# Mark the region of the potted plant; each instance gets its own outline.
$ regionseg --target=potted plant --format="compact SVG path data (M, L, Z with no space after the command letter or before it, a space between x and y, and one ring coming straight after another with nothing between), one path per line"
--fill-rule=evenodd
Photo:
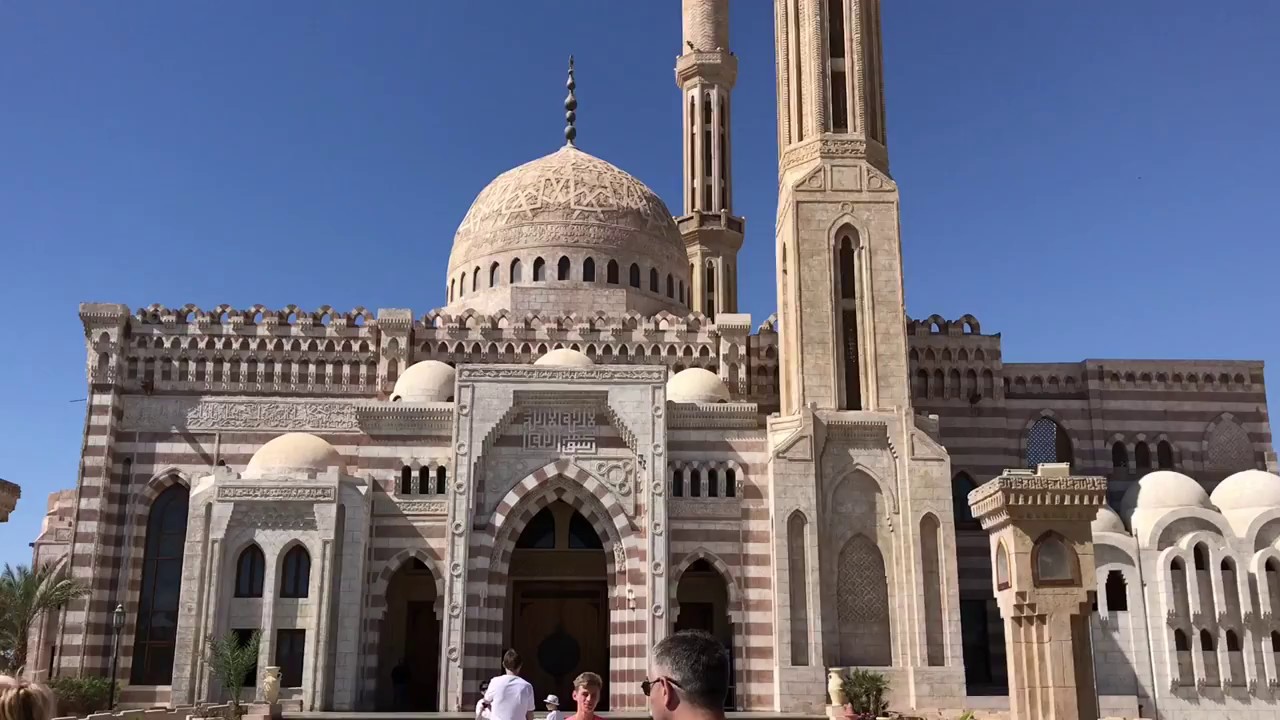
M220 684L227 690L230 700L228 712L231 720L238 720L243 713L240 703L241 693L247 677L254 669L257 663L261 633L256 630L242 643L234 631L219 638L210 636L208 640L207 661L212 672Z
M863 669L853 669L846 678L844 688L853 717L857 720L869 720L885 717L889 706L885 698L890 685L883 674Z

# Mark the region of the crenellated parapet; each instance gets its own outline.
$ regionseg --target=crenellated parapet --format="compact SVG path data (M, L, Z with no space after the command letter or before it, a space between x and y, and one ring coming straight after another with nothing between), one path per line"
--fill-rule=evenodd
M405 369L424 359L450 364L527 363L556 348L580 350L598 363L665 365L674 372L693 367L708 369L724 379L735 398L776 406L778 357L776 329L767 321L752 335L749 315L725 314L719 325L698 312L645 314L514 313L504 310L489 315L470 309L454 314L438 308L416 319L409 309L379 309L376 314L362 307L343 313L326 306L310 311L291 305L274 311L259 305L244 310L222 305L207 311L191 304L176 309L153 305L130 313L125 306L82 305L88 345L90 376L97 382L119 383L127 392L193 394L265 394L378 398L386 396Z

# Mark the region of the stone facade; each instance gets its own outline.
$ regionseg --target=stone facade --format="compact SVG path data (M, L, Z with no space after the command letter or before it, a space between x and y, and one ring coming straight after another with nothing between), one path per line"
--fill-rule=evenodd
M14 509L21 494L20 487L16 484L0 478L0 522L6 522L10 514Z
M124 605L120 666L126 706L222 700L202 657L207 636L262 629L259 666L280 665L285 703L308 710L404 709L391 669L413 665L413 709L468 709L504 647L538 640L528 666L545 685L569 671L552 660L570 654L599 663L610 710L639 710L647 647L679 627L705 627L732 649L732 707L787 712L821 710L828 668L873 667L890 678L893 708L950 711L972 706L967 692L1003 690L1003 644L985 542L963 498L1005 467L1063 461L1079 472L1108 475L1116 493L1156 464L1197 471L1206 487L1230 473L1274 464L1260 362L1104 361L1031 366L1002 363L999 335L982 335L975 318L910 320L904 314L898 187L888 172L877 1L775 0L780 192L776 225L778 314L758 323L735 311L742 218L733 214L728 107L735 74L725 0L686 0L676 79L685 103L684 214L677 219L638 179L572 146L501 175L480 195L459 228L440 309L212 308L83 304L90 398L77 488L55 498L36 549L37 561L63 563L92 593L49 620L33 640L36 674L106 674L112 662L111 610ZM1124 658L1144 658L1144 647L1117 643ZM1114 683L1106 687L1133 700L1141 691ZM547 595L547 582L574 590Z

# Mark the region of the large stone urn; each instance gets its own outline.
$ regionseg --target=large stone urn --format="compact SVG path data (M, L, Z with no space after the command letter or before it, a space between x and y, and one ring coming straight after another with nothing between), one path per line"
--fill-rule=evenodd
M269 705L276 705L279 697L280 683L280 667L276 666L269 666L265 668L262 680L263 701Z
M828 676L827 688L831 705L841 709L845 705L849 702L844 689L844 680L841 671L837 669L829 669Z

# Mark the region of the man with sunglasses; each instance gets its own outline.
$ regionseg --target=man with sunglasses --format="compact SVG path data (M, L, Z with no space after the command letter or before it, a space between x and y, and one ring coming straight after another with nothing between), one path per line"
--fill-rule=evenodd
M641 692L648 697L648 706L653 720L725 720L724 705L729 683L729 657L723 645L710 634L703 631L688 630L672 634L658 644L651 654L648 677L641 683Z

